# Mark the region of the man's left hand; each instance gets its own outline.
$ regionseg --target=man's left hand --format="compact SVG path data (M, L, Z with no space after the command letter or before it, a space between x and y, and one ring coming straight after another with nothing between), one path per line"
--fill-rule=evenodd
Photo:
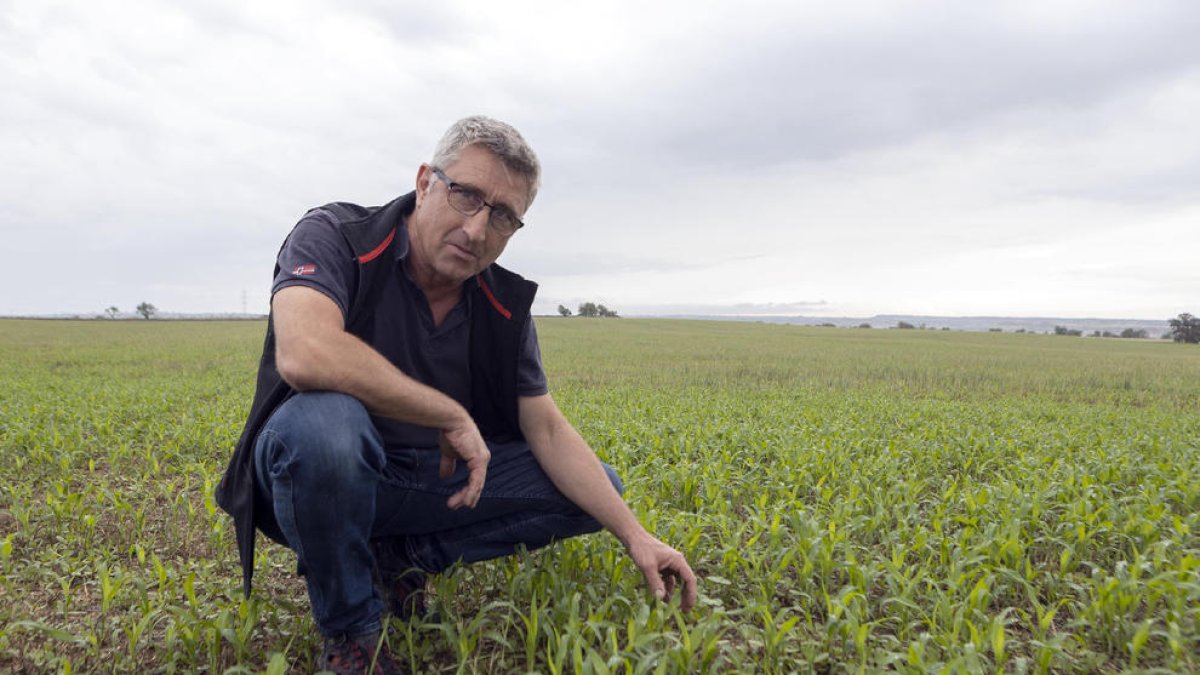
M645 540L633 543L628 547L630 557L642 572L651 590L657 599L667 601L673 593L677 582L681 583L681 609L685 612L689 611L697 602L697 582L694 574L683 554L648 534Z

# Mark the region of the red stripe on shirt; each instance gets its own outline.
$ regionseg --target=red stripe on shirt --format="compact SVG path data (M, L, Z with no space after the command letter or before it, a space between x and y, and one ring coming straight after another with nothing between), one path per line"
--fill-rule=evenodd
M511 320L511 312L500 303L481 276L476 277L478 283L486 296L494 308L503 316L507 319Z
M361 263L367 263L373 260L383 253L392 242L396 233L396 229L394 228L381 243L373 250L359 257L358 260Z

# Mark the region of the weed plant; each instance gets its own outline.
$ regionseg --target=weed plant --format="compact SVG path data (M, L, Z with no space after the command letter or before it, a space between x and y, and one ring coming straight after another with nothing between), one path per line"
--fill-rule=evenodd
M620 470L630 505L650 529L684 551L701 579L701 605L689 614L652 600L615 538L600 533L534 552L451 570L435 579L432 601L442 620L392 624L389 639L415 672L668 673L719 672L1083 672L1200 670L1200 348L1162 342L983 333L833 329L735 323L541 318L537 321L553 395L602 458ZM256 322L0 322L0 672L307 672L320 645L291 553L260 538L254 597L243 599L231 524L211 498L248 408L264 326Z

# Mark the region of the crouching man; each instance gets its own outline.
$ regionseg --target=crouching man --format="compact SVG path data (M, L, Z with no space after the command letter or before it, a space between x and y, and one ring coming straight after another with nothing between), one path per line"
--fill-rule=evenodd
M683 555L647 533L621 499L621 482L611 467L601 463L549 396L530 308L537 286L494 263L518 230L538 188L540 167L536 155L512 126L485 117L469 117L454 124L439 143L431 162L418 168L414 191L376 208L336 202L307 212L279 251L272 293L272 309L250 417L217 493L218 503L234 517L246 593L250 590L255 528L294 551L306 582L314 618L325 639L318 669L361 674L374 660L377 672L402 672L389 653L376 651L385 614L406 618L421 609L426 579L458 561L475 562L606 528L620 540L658 598L668 598L679 580L685 610L696 602L695 577Z

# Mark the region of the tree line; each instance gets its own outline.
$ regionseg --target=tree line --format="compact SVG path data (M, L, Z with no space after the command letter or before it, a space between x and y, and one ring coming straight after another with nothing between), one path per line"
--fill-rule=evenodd
M148 320L154 316L158 310L153 304L144 301L135 308L136 313L140 315L145 319ZM120 313L120 309L114 305L107 307L104 311L106 316L110 319L116 320Z
M1170 337L1174 342L1195 344L1200 343L1200 318L1196 317L1189 313L1182 313L1176 317L1168 321L1169 330L1163 339ZM1107 331L1094 331L1092 337L1143 338L1149 337L1147 330L1127 328L1118 334ZM1077 329L1071 329L1064 326L1055 326L1054 331L1055 335L1082 336L1082 331Z
M1200 343L1200 318L1188 313L1182 313L1169 321L1169 336L1174 342L1196 344ZM620 318L617 312L608 308L603 304L598 304L590 301L579 304L577 313L573 313L571 309L561 304L557 308L558 313L564 317L578 316L585 317ZM1127 328L1118 334L1107 331L1094 331L1093 337L1146 338L1149 334L1143 329ZM158 311L154 305L148 302L142 302L134 310L146 320L153 317ZM1070 329L1065 326L1056 326L1053 331L1057 335L1082 336L1082 330ZM115 319L120 311L115 305L105 309L105 314L111 319ZM913 329L917 327L907 322L900 321L896 327L902 329ZM861 324L859 328L870 328L870 324Z
M1183 313L1174 318L1169 321L1170 331L1172 338L1175 342L1190 343L1195 344L1200 343L1200 318L1194 316L1188 313Z
M586 317L620 318L617 312L609 309L604 305L591 302L580 303L578 307L577 316ZM558 313L564 317L569 317L573 316L572 310L564 305L560 304L557 309Z

